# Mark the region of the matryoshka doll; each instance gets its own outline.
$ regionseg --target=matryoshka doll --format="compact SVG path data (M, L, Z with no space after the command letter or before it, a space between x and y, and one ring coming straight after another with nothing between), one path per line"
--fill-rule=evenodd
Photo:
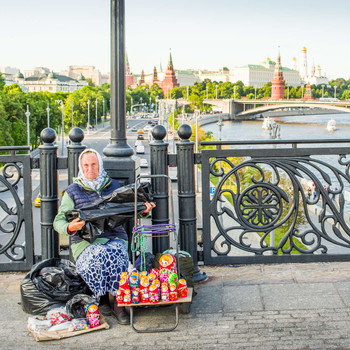
M179 297L187 297L188 291L188 289L187 284L185 279L180 279L178 285L178 291Z
M149 287L149 302L152 303L158 303L159 301L159 290L157 285L153 284Z
M130 289L126 289L124 292L124 301L123 299L124 304L131 304L131 291Z
M172 272L176 272L176 261L174 256L170 254L166 254L162 255L159 261L159 264L160 270L165 269L166 269Z
M161 284L161 298L162 302L168 302L170 301L169 288L168 283L165 282Z
M138 288L134 288L136 289L132 290L132 303L134 304L138 304L140 301L140 297L139 290Z
M116 300L118 304L122 304L124 299L124 291L122 289L118 289L116 295Z
M174 283L170 283L169 286L170 301L174 301L178 300L178 298L177 285Z

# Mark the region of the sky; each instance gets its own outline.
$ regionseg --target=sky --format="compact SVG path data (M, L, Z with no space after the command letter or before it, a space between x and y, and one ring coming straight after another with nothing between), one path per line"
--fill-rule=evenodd
M297 63L301 64L301 50L304 45L307 49L308 65L320 65L322 71L331 79L339 77L350 79L350 47L348 37L350 24L348 18L350 7L350 1L298 0L291 2L280 0L252 0L248 1L224 0L126 0L125 8L126 48L131 70L135 74L139 74L143 68L146 73L152 73L155 65L159 71L160 63L165 70L171 50L175 69L189 69L218 70L224 66L230 69L248 64L259 64L268 57L276 61L279 46L282 65L291 68L293 56L297 59ZM57 72L65 69L70 65L93 65L103 73L110 72L110 0L62 0L58 1L38 0L0 0L0 67L9 66L24 70L42 66Z

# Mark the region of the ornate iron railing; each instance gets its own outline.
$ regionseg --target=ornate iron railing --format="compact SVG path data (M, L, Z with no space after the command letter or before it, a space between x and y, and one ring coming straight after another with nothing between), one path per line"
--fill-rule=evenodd
M255 262L350 260L350 224L346 198L350 191L349 157L350 151L350 140L269 140L271 141L219 142L202 142L203 146L215 146L221 149L202 149L203 224L204 262L208 264L243 262ZM210 196L210 188L216 188ZM230 146L234 147L227 149L221 148Z
M0 271L12 271L27 270L33 265L34 259L33 224L32 211L32 191L30 154L18 154L19 151L28 151L29 147L22 146L20 147L0 147L0 163L1 163L0 176Z

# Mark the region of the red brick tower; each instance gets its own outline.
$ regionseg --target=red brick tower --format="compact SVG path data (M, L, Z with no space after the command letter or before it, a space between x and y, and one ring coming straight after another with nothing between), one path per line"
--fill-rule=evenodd
M141 77L139 81L139 85L144 85L145 83L145 79L144 70L142 70L141 75Z
M274 76L272 82L271 99L276 100L284 99L285 81L283 77L283 75L280 56L280 52L278 52L277 62L275 67Z
M313 100L313 97L310 83L307 83L305 90L305 93L303 97L304 100Z
M161 84L161 87L163 91L165 96L166 96L168 91L175 87L179 87L173 66L172 57L170 51L170 55L168 64L166 72L163 80Z
M130 67L128 59L127 52L126 54L125 72L125 86L132 86L134 83L134 77L130 70Z
M160 85L160 81L158 79L158 75L157 70L155 65L154 68L152 81L152 85L155 84L156 84Z

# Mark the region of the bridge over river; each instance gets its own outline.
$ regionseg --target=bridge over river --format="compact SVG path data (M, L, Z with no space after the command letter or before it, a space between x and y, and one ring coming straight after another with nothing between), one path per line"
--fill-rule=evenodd
M310 110L310 114L314 114L327 113L328 110L331 113L350 113L350 101L331 101L309 100L289 100L291 99L283 100L239 99L204 99L202 103L219 107L221 110L223 115L228 115L228 119L250 119L267 112L278 110L282 112L280 116L287 115L296 115L300 114L300 110ZM189 105L191 102L185 99L169 99L165 100L159 100L159 110L169 113L176 106L177 108L182 106Z

